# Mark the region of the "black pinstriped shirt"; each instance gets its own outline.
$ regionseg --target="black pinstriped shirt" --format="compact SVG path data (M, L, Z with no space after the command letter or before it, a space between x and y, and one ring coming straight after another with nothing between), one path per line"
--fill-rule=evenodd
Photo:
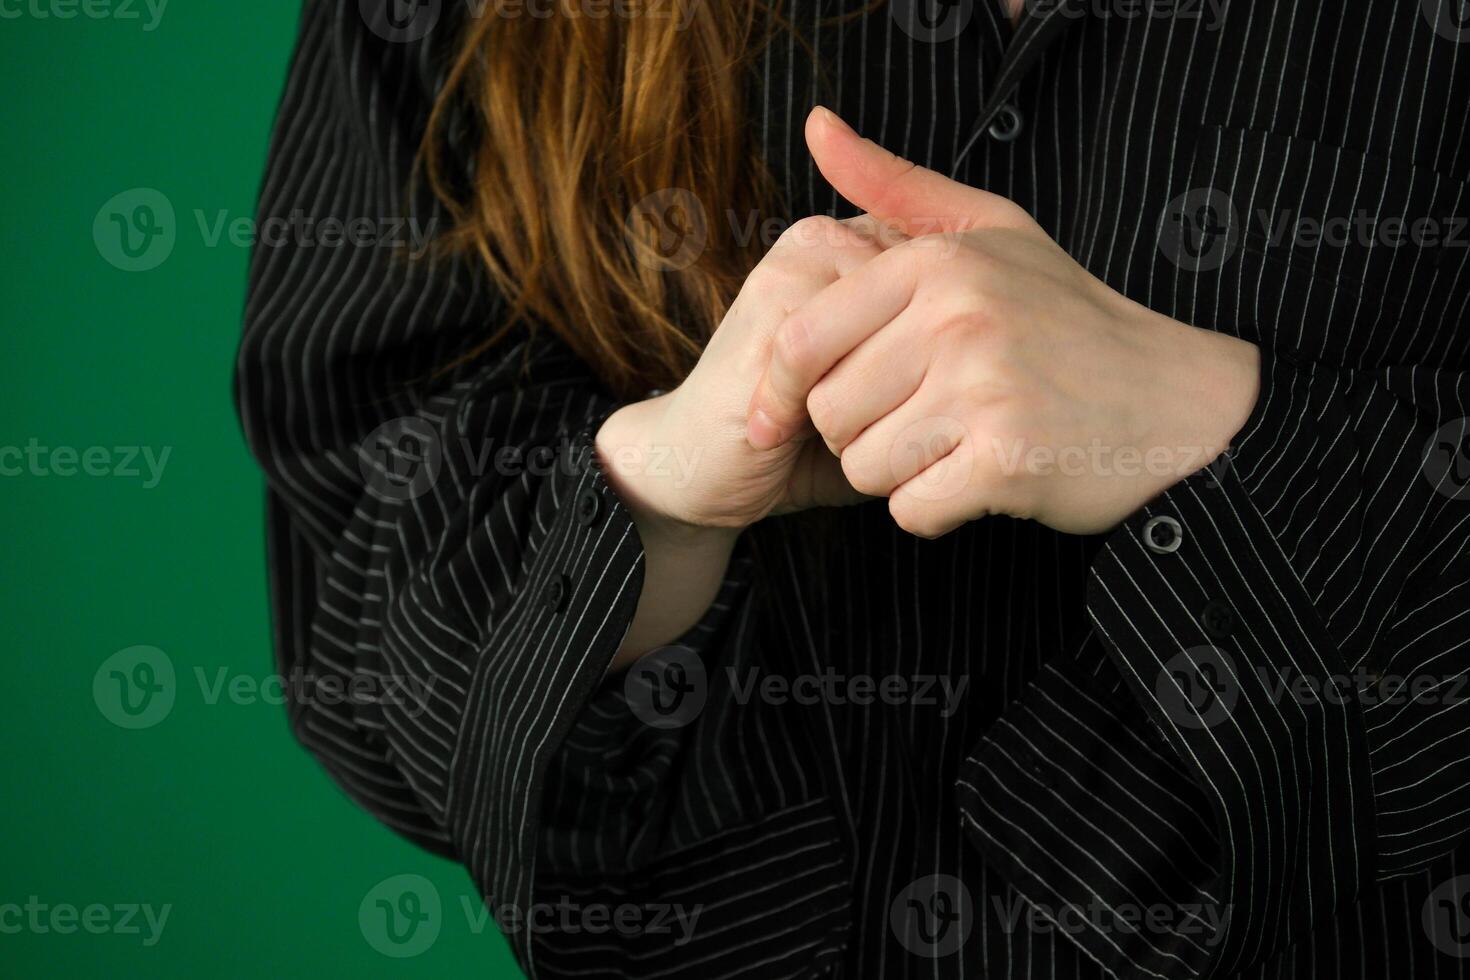
M347 792L390 827L466 865L532 977L1463 977L1470 954L1470 689L1470 445L1467 441L1470 35L1451 0L1041 4L1012 29L996 2L892 0L850 20L859 2L796 0L786 11L826 66L814 74L803 45L783 38L765 53L751 82L753 125L795 216L844 210L807 158L799 126L816 100L907 158L1017 200L1087 269L1127 296L1184 322L1249 338L1264 350L1260 401L1226 459L1179 483L1104 537L1077 539L1028 522L988 517L930 543L896 530L881 503L835 511L814 548L779 520L743 544L718 601L681 642L622 677L603 679L641 593L643 559L637 531L588 454L588 435L616 404L555 340L524 332L449 375L434 373L504 311L478 268L403 260L388 235L331 246L287 240L257 247L236 382L242 426L266 474L276 650L282 667L353 685L349 700L295 697L292 728ZM465 4L307 0L261 196L261 220L293 214L398 227L411 160ZM555 905L578 913L529 929L525 912Z

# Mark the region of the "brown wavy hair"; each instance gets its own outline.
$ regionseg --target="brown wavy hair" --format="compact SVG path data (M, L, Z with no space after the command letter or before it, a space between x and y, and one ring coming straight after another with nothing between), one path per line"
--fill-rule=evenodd
M774 183L747 126L747 69L775 29L787 30L776 0L665 0L619 15L591 17L558 8L552 16L527 16L522 0L489 0L482 14L469 20L428 123L419 158L421 173L454 220L438 245L453 252L478 256L512 306L509 317L465 356L474 358L519 324L550 328L620 396L640 397L650 388L674 388L687 373L762 250L756 235L743 242L724 215L766 213L777 204ZM704 214L705 247L691 264L668 262L658 222L637 220L636 205L671 193L674 203L696 201ZM479 132L470 179L456 187L447 158L447 130L461 106L470 106Z

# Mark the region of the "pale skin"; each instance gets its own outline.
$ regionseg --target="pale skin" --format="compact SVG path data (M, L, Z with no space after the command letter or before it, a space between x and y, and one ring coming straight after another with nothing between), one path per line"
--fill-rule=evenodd
M689 378L674 392L620 409L601 428L596 441L610 480L633 514L646 554L645 583L635 617L614 668L675 639L700 619L719 586L741 530L770 514L884 497L898 527L930 539L989 514L1031 519L1068 534L1105 533L1173 484L1217 459L1248 418L1258 395L1259 351L1253 344L1164 317L1119 294L1074 262L1018 205L902 160L855 133L830 111L818 107L807 120L806 138L814 159L831 186L867 215L848 223L815 217L796 224L751 274ZM674 447L697 461L685 486L635 464L655 447ZM1081 466L1044 465L1067 458L1089 461Z

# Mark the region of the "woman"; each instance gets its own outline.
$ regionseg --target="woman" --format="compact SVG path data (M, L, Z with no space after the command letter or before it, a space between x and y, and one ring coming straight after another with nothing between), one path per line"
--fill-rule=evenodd
M355 799L395 830L466 865L530 977L1410 976L1452 971L1469 951L1465 715L1458 693L1470 659L1467 457L1466 101L1470 72L1450 3L1218 5L915 3L418 4L310 0L278 121L260 210L434 231L435 247L412 256L386 233L333 248L299 241L257 251L236 384L244 429L269 478L270 558L280 664L353 692L346 700L297 693L293 730Z

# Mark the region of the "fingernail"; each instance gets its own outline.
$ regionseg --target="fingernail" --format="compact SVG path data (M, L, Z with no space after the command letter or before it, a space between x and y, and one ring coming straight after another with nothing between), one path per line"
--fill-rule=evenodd
M838 115L824 106L818 106L817 109L821 116L822 120L826 123L846 132L854 132L850 126Z
M758 409L749 416L747 427L747 440L754 450L764 451L775 448L782 443L781 431L765 411Z

